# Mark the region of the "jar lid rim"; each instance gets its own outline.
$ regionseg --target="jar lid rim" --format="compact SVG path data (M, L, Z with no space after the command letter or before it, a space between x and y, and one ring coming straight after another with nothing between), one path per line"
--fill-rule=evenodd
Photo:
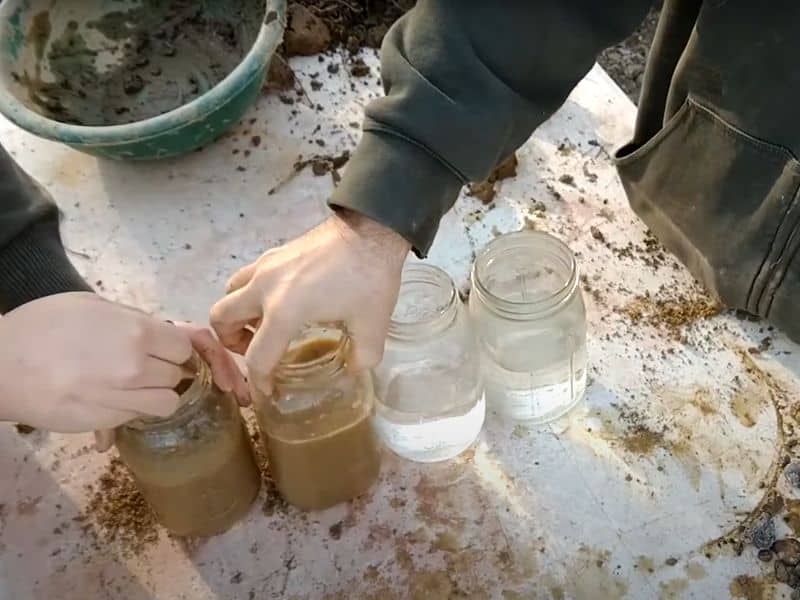
M401 320L394 317L394 311L390 322L388 334L393 337L401 338L408 337L415 337L416 333L440 322L445 326L449 324L455 316L452 310L457 301L458 297L456 286L449 274L440 267L426 263L410 263L404 267L398 299L398 304L403 291L403 286L411 284L427 284L439 286L447 295L446 300L429 314L419 319Z
M174 421L179 419L197 403L201 396L201 390L213 384L210 368L206 361L193 349L191 358L183 365L189 370L193 371L192 382L188 388L179 395L179 403L174 412L164 417L148 415L141 416L125 424L126 427L144 430L156 429L163 426L171 426Z
M577 259L571 249L557 237L545 232L535 231L519 231L498 236L480 250L473 264L471 275L472 288L485 305L491 304L501 312L521 316L536 316L559 306L569 298L577 287L578 277ZM569 271L561 286L544 297L532 300L515 300L504 298L490 291L481 281L479 270L498 252L520 248L531 250L539 244L550 248L555 256L562 259Z

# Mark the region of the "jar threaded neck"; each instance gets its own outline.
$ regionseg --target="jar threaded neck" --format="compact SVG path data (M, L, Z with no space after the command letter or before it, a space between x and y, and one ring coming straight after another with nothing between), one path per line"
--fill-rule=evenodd
M522 320L536 319L546 316L572 297L578 288L578 272L575 257L569 247L557 238L544 232L522 231L498 237L483 248L476 257L471 274L472 291L488 309L507 318Z
M400 291L388 330L388 336L397 339L420 339L437 333L448 327L456 317L459 298L453 279L444 271L432 265L421 263L407 264L403 270Z
M291 384L321 377L331 377L344 369L349 348L349 337L341 328L309 327L293 340L284 354L275 372L276 382L284 384Z

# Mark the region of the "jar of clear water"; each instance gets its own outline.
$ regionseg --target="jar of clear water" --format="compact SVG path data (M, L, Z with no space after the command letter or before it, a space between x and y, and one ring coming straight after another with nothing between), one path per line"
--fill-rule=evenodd
M485 416L485 403L482 392L479 352L467 311L460 299L452 279L441 269L427 264L413 263L406 266L403 272L399 296L390 324L383 361L374 372L376 395L375 426L386 446L402 457L419 462L434 462L453 458L469 447L479 435Z
M544 232L525 231L497 237L478 254L473 266L470 311L479 341L486 399L491 410L506 418L531 424L547 423L564 415L584 397L586 387L587 371L585 307L579 286L576 260L570 249L558 239Z

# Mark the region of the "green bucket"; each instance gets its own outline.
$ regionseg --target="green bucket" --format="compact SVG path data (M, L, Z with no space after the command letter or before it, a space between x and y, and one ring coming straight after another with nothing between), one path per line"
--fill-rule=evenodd
M0 112L20 127L43 138L60 142L92 155L115 159L142 160L169 157L187 153L206 145L236 123L260 95L270 61L281 40L286 19L286 0L267 0L260 25L248 22L255 40L232 71L206 90L194 88L195 96L183 104L181 90L175 92L176 100L165 112L128 123L111 125L79 124L53 119L51 106L42 103L30 84L32 74L44 81L51 76L51 62L91 55L92 69L99 71L119 61L120 45L130 48L124 23L116 29L109 26L98 27L97 23L115 23L125 11L141 10L147 0L63 0L54 3L50 0L4 0L0 7ZM200 10L225 15L228 2L205 0ZM136 106L148 110L147 99L140 96ZM71 36L65 46L66 35L76 31L79 51ZM59 54L53 51L53 43L63 44ZM69 89L69 81L62 78L60 85ZM87 106L93 110L95 104L87 100ZM194 81L202 80L201 73Z

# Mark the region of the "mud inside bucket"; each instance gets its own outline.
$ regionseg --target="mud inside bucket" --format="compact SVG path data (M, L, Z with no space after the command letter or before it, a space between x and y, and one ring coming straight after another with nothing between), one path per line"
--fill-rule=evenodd
M136 2L113 0L75 0L55 3L43 2L39 11L34 9L12 66L13 94L28 108L50 119L72 125L101 126L129 124L163 114L190 102L214 87L236 68L254 44L263 20L265 5L264 0L228 0L224 2L199 2L195 0L143 0Z

